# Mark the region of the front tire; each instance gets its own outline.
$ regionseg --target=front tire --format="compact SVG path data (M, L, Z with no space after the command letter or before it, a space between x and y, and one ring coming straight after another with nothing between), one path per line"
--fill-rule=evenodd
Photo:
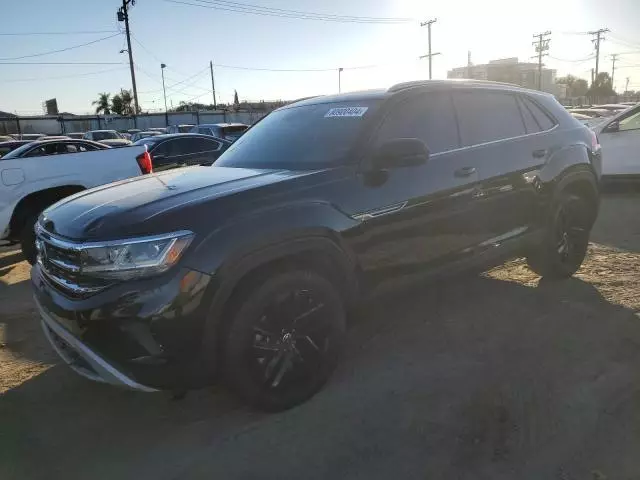
M590 230L593 222L588 202L583 198L574 194L562 193L556 204L543 237L542 244L526 258L530 269L545 278L559 279L571 277L580 267L586 255Z
M27 217L20 233L20 243L22 252L26 260L32 265L36 264L37 252L35 244L36 239L35 230L35 225L40 214L32 214Z
M328 280L312 271L297 270L272 275L250 285L235 299L227 327L223 350L223 369L226 382L239 397L253 406L266 411L280 411L296 406L313 396L326 382L337 364L343 348L345 325L345 308L338 292Z

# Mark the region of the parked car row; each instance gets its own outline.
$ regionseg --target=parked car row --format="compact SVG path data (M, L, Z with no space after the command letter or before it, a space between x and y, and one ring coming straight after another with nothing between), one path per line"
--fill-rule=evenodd
M581 265L598 209L602 154L596 133L578 122L549 94L483 81L422 81L399 84L387 89L305 99L276 110L231 143L238 130L150 136L135 143L145 164L190 164L190 159L228 147L211 168L171 169L79 193L46 209L36 223L38 259L30 274L45 337L70 367L87 378L145 392L190 389L223 380L242 400L265 410L281 410L301 403L317 393L333 372L345 347L346 313L372 290L388 281L411 280L469 268L486 268L517 256L525 256L531 269L548 279L571 277ZM618 117L617 131L635 125L635 117ZM189 153L184 146L202 143L201 151ZM130 157L126 148L115 152L119 158Z

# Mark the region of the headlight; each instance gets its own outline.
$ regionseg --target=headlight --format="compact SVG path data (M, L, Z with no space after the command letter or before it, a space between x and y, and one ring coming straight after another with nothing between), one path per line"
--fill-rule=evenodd
M194 235L188 231L180 231L172 233L150 237L138 238L82 245L80 255L81 260L80 271L82 275L102 278L123 280L148 276L158 274L167 270L177 262L192 240Z

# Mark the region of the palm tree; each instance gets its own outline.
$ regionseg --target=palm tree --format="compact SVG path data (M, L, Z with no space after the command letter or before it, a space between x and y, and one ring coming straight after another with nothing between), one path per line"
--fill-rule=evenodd
M105 92L99 94L98 100L92 102L92 105L96 105L96 114L102 112L106 115L110 114L110 102L109 104L110 94Z

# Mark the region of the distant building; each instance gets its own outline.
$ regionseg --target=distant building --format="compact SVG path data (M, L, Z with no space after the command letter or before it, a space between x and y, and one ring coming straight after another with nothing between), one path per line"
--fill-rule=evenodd
M467 78L503 82L519 85L527 88L534 89L538 89L538 64L529 62L519 62L515 56L511 58L493 60L486 64L474 65L455 68L449 71L447 77L451 79L460 78ZM556 94L556 89L555 84L556 72L555 70L542 67L542 90L551 93Z

